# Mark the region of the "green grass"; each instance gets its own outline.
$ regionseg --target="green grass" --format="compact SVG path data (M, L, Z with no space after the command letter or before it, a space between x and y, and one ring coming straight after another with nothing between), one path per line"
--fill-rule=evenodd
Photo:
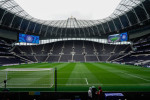
M29 64L10 66L6 66L0 67L0 70L3 70L7 68L55 68L55 66L58 70L57 72L58 80L57 79L58 87L57 91L88 91L89 87L92 86L97 86L95 87L101 86L104 92L105 91L122 91L129 92L133 91L150 92L150 69L137 66L125 65L106 63L40 63L36 64ZM28 85L25 85L26 88L16 88L17 86L13 88L9 88L11 92L12 91L54 91L54 86L51 88L42 88L38 87L36 88L32 88L32 86L41 85L39 84L45 81L45 82L46 83L50 82L45 79L50 76L49 75L40 73L41 72L27 72L25 75L21 74L17 76L15 75L10 75L12 79L25 77L29 76L27 77L34 77L34 74L36 78L38 77L40 78L36 80L32 80ZM18 83L19 80L14 81ZM21 84L24 82L22 81L23 82L19 84Z
M115 41L118 40L118 37L115 37L111 39L111 41Z

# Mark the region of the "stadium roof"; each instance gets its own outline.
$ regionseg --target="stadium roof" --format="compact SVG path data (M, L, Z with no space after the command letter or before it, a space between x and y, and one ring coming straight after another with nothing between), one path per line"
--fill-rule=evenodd
M0 0L0 25L1 29L7 30L12 32L13 30L14 34L21 33L36 35L40 36L40 39L56 39L77 38L83 38L88 39L86 38L103 39L107 39L108 35L115 34L119 34L123 32L127 32L129 36L129 38L132 38L136 36L130 36L135 33L137 29L143 30L142 29L142 28L146 30L146 28L149 29L150 21L150 0L122 0L114 11L111 15L103 19L91 20L83 20L72 17L69 18L65 20L43 20L35 18L30 15L23 9L13 0Z
M140 3L145 0L122 0L117 7L113 13L109 16L107 18L94 20L83 20L77 19L72 17L67 19L68 20L43 20L35 18L30 15L23 9L13 0L0 0L0 4L1 8L2 8L18 16L20 16L24 18L25 19L45 25L56 27L65 28L78 28L94 26L108 21L114 19L132 9L136 6L140 4Z

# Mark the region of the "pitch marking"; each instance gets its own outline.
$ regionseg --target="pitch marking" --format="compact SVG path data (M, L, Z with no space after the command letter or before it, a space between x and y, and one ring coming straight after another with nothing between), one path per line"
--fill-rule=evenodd
M124 72L120 72L126 74L130 76L138 78L146 81L150 81L150 80L143 78L140 77L135 75L129 74Z
M88 82L86 77L85 80L88 86Z

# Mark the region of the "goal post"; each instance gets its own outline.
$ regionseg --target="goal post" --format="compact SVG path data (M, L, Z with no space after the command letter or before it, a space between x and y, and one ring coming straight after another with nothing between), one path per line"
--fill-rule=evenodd
M6 84L7 88L49 88L53 87L54 83L54 77L55 79L54 74L55 76L54 72L54 68L6 68L8 69L0 70L0 78L1 76L0 83L0 88L3 88L4 86L4 85L3 81L6 80Z

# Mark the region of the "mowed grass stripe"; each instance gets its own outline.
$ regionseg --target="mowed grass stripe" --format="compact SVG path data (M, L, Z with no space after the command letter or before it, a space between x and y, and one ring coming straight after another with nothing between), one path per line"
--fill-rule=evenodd
M66 63L66 65L58 69L57 75L58 81L58 86L60 83L60 85L64 84L64 86L67 82L70 76L70 75L74 68L76 64L77 63ZM66 73L61 73L63 72L68 72Z
M92 74L87 68L84 63L76 63L75 67L71 73L69 78L66 84L66 86L62 87L67 91L87 91L89 88L89 83L92 83L91 78L93 81L97 81L97 80L93 74L92 76Z
M67 84L67 85L71 84L75 85L80 84L86 85L86 81L85 78L87 77L83 72L83 71L86 72L87 70L85 68L84 64L80 63L77 63L69 78ZM75 72L77 73L74 73Z
M22 88L29 87L31 88L34 87L38 88L39 86L37 85L43 85L43 88L47 86L44 86L44 84L49 84L49 87L51 83L50 82L51 79L49 78L51 78L50 75L51 75L50 72L51 71L31 71L29 72L20 72L22 73L15 72L9 73L8 71L8 81L7 81L10 86L13 87L17 87L16 84L18 84L18 87Z
M141 76L142 73L144 73L141 69L141 74L139 73L138 75L136 72L137 70L130 69L130 71L127 67L126 70L124 67L123 69L121 68L125 66L120 65L119 67L118 64L112 64L112 65L104 63L99 63L100 66L104 66L102 67L105 68L109 69L109 71L113 71L111 72L118 70L117 72L113 72L121 76L123 80L124 77L128 83L135 84L136 83L137 84L146 83L150 83L150 80L145 77ZM133 73L134 72L136 73Z
M143 78L145 78L149 80L150 80L150 76L149 78L150 74L150 69L149 68L145 68L138 66L127 65L115 64L107 63L103 63L103 65L111 66L115 66L115 68L125 71L126 71L133 74Z
M52 68L56 66L63 64L61 63L38 63L40 64L37 63L37 64L34 65L34 64L26 67L33 68Z
M110 82L110 84L114 82L115 80L117 83L115 84L138 84L138 80L140 79L135 80L132 79L134 78L128 75L123 74L125 73L121 73L125 70L120 70L115 68L115 66L108 66L102 63L95 63L92 65L94 65L102 69L107 70L108 74L107 72L107 76L111 77L110 78L109 80L113 82ZM141 84L141 80L139 82L139 84ZM105 85L107 84L109 83L105 83ZM112 72L112 77L111 75ZM105 77L106 79L106 76ZM117 81L116 80L117 78Z
M50 77L50 73L48 73L45 75L46 74L40 75L40 76L37 80L32 83L31 86L35 85L34 84L38 86L39 85L41 84L41 86L47 88L45 87L50 88L52 85L53 84L51 79L49 79L53 77ZM42 74L41 72L40 74Z
M142 82L138 80L138 81L133 79L133 77L126 76L127 77L129 77L129 79L121 76L125 76L123 73L123 75L119 74L120 70L115 69L115 68L110 65L111 66L106 66L104 62L104 66L103 63L90 63L89 65L91 64L95 65L95 66L93 66L94 68L90 70L94 70L94 69L96 70L92 72L94 72L98 71L98 68L95 67L96 66L98 67L101 69L106 69L102 71L106 71L104 73L100 71L98 72L101 72L104 77L103 78L105 82L104 83L102 79L102 84L103 82L102 87L105 92L106 91L148 91L150 90L150 86L148 82L145 86L144 83L145 85L145 81L143 84ZM106 80L109 80L107 83ZM111 78L108 78L109 77ZM138 82L140 83L137 83Z
M118 75L112 72L108 71L108 69L105 69L101 67L105 67L100 65L95 65L95 63L86 63L87 68L91 71L94 76L95 74L95 78L96 76L100 84L101 85L110 84L114 85L112 84L123 84L123 83L127 81L123 79ZM121 80L119 83L118 80Z
M70 63L62 63L58 65L54 65L53 68L57 68L58 72L60 72L62 68L68 65Z
M99 85L102 86L103 91L150 91L150 82L148 81L150 78L150 69L148 68L144 68L136 66L125 65L106 63L39 63L36 64L27 64L15 66L10 66L0 67L0 69L9 68L55 68L55 66L58 70L58 84L62 84L60 85L58 85L58 91L87 91L89 87L94 85L94 86L98 87ZM41 73L39 71L36 72L30 72L24 73L24 76L21 72L20 75L15 74L15 73L11 75L14 79L11 81L14 81L14 85L17 85L17 81L20 81L22 82L22 84L26 82L21 81L21 80L21 78L27 78L30 83L32 84L28 84L25 86L30 87L28 86L32 87L34 85L39 85L39 87L42 86L42 82L46 83L45 86L46 87L47 82L49 87L49 80L46 78L50 77L47 74ZM54 88L52 88L49 90L54 90ZM36 79L32 80L32 77ZM87 84L88 81L88 86Z
M97 76L96 78L94 74L93 76L93 73L87 68L86 63L81 63L80 69L78 70L81 70L84 77L85 78L87 79L88 85L96 84L100 84L99 79L98 81ZM83 67L83 68L82 69L82 67Z

